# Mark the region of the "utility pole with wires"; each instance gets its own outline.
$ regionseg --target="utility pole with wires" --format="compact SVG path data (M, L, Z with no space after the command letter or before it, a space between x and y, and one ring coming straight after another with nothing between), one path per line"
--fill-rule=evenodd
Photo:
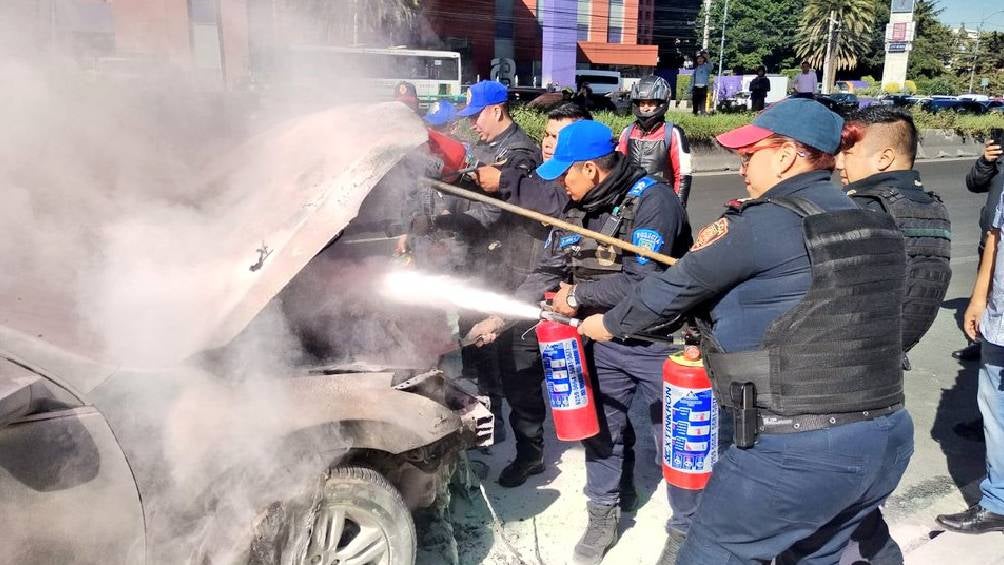
M837 12L832 9L829 15L827 39L825 57L823 67L823 77L821 94L830 94L834 83L835 73L835 64L833 59L835 55L837 39L839 35L840 22L837 17Z
M713 103L713 110L717 110L719 99L719 94L721 90L721 79L723 71L724 53L725 37L727 18L728 14L729 0L725 0L723 9L723 13L721 21L721 34L720 47L718 55L719 62L718 69L718 73L715 82L715 89L712 97Z
M710 36L710 24L712 0L704 0L704 23L702 45L702 50L707 50L709 46Z

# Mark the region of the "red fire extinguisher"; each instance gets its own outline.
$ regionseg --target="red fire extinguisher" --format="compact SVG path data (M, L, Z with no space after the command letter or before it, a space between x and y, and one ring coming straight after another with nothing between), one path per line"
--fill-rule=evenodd
M718 405L713 393L712 384L703 366L700 351L696 345L687 345L682 353L670 356L663 365L663 475L668 483L681 488L692 490L703 489L709 480L712 468L718 457Z
M599 431L597 411L587 366L583 341L576 328L556 321L542 320L536 329L543 365L547 392L558 439L564 441L577 441L596 435Z

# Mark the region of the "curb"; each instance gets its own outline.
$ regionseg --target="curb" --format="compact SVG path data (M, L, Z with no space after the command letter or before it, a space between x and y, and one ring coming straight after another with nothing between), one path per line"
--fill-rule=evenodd
M922 130L920 135L917 158L922 159L963 158L970 157L975 158L983 153L983 141L971 137L958 135L954 131L946 130ZM738 171L738 161L735 154L716 145L700 143L695 143L692 148L693 154L693 172L711 172Z

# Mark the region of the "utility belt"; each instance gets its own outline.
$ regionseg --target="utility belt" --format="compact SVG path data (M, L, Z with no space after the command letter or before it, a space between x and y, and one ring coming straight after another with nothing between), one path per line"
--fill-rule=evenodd
M904 404L900 403L877 409L841 413L796 415L792 416L779 415L756 407L756 386L749 382L744 383L732 382L729 388L730 401L727 407L731 409L734 421L733 441L737 448L746 449L754 446L758 434L780 434L808 432L872 420L876 418L890 415L902 409Z

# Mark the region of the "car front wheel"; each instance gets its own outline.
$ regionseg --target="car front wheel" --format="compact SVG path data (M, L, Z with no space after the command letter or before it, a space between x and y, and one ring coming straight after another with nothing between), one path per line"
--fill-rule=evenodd
M342 467L333 469L323 488L322 496L312 520L308 520L305 525L311 528L305 549L293 560L294 565L413 565L416 553L416 534L413 520L399 492L379 473L366 467Z

